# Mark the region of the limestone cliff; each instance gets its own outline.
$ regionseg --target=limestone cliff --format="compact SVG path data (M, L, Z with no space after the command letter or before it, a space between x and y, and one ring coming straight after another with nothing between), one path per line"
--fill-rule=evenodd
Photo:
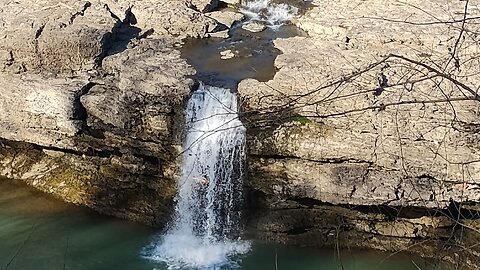
M174 47L184 37L203 37L216 30L217 22L200 12L212 9L217 3L213 1L135 1L58 1L54 0L30 1L1 0L0 5L0 135L1 140L0 159L0 171L2 176L21 180L67 201L88 206L102 212L150 224L164 224L175 190L176 165L183 122L183 108L195 82L187 77L196 73Z
M477 248L480 193L480 122L478 21L480 10L473 1L433 0L426 1L356 0L313 1L310 9L292 22L306 32L306 36L278 39L272 43L283 53L275 60L276 76L266 83L247 78L238 85L242 106L242 119L248 130L248 185L252 206L257 212L251 223L262 238L304 245L327 245L340 244L394 250L418 248L420 252L434 254L447 238L455 242L454 248L473 247L465 260L470 265L475 265L479 252ZM175 183L185 103L196 83L191 78L196 72L176 50L184 37L224 36L234 22L243 19L237 12L211 12L219 2L206 0L147 1L109 0L76 1L38 0L0 0L0 175L21 180L67 201L88 206L101 212L154 225L164 224L175 193ZM453 262L457 253L449 253Z
M466 224L478 218L478 211L471 210L480 200L480 138L479 134L480 88L478 38L480 10L477 5L463 1L360 1L313 1L313 7L293 22L307 32L308 36L274 40L275 46L283 52L275 61L277 72L273 79L265 83L250 79L240 83L239 90L243 105L244 121L248 128L249 170L249 187L255 194L256 204L263 204L266 210L260 214L256 229L264 231L267 238L299 243L338 243L338 237L349 239L346 245L369 246L390 250L392 245L382 240L386 235L397 237L395 249L409 249L416 239L426 240L452 237L458 227L453 224ZM440 220L433 226L417 218L434 215L455 222L449 225ZM372 220L386 223L390 233L378 231ZM437 231L437 236L430 235L425 230ZM478 235L478 229L471 229L471 233ZM444 235L442 226L449 227ZM359 233L364 233L365 237L358 239Z

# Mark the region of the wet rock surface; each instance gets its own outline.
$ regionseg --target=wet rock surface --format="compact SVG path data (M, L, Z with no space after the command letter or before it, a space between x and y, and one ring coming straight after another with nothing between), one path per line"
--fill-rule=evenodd
M449 264L446 268L458 266L464 269L475 269L478 265L478 248L469 244L479 240L478 227L478 221L464 219L460 221L469 227L459 230L455 225L455 221L444 216L434 216L414 218L402 216L387 207L388 211L382 212L380 206L376 209L364 209L360 206L344 206L344 207L325 205L320 202L313 204L308 199L286 201L286 204L273 209L257 212L250 223L252 234L262 240L302 246L325 247L334 247L338 250L363 248L368 249L375 249L394 253L404 251L441 261ZM413 209L405 209L405 212L413 213ZM469 246L468 252L463 248ZM387 214L390 210L393 215Z
M174 167L169 167L160 159L151 158L147 159L130 154L111 155L95 153L82 154L60 150L46 149L37 145L2 140L0 142L0 172L2 176L22 181L42 191L52 194L56 197L68 202L86 206L101 213L139 222L153 226L163 226L173 205L171 199L176 193L175 186L172 182Z
M257 22L256 22L253 21L243 25L242 28L245 30L256 33L259 32L263 31L267 28L266 27L264 24Z

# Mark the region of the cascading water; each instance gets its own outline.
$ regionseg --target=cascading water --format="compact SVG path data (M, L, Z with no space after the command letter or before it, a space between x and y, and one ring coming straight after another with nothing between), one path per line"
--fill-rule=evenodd
M246 0L242 2L241 12L246 15L252 20L264 22L268 27L273 28L277 28L286 23L292 20L292 19L298 12L298 8L292 6L285 3L281 3L275 2L271 0Z
M229 258L234 255L246 253L249 249L249 242L239 240L241 229L241 209L243 182L243 168L245 161L245 128L238 119L236 94L231 93L229 89L214 87L201 84L193 94L188 103L186 113L187 121L181 177L179 182L174 219L165 235L149 249L147 257L151 259L166 262L170 269L178 269L186 267L205 269L217 268L230 263Z

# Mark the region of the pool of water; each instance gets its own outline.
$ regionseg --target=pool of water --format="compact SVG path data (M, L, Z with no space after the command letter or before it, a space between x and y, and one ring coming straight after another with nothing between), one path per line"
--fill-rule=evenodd
M188 63L194 67L197 72L196 78L210 85L234 89L241 80L248 78L252 78L261 81L269 81L274 77L276 70L274 63L275 59L281 52L273 46L273 40L281 38L286 38L298 36L306 36L305 32L288 22L285 18L281 20L268 23L269 18L264 18L259 14L267 8L267 6L280 4L284 6L295 6L295 10L303 10L307 8L309 3L302 0L280 0L276 1L266 0L248 0L243 4L256 3L257 9L251 10L244 5L239 11L245 14L245 20L236 23L229 31L229 37L224 39L220 38L212 38L202 39L192 38L186 39L180 49L183 58L187 59ZM263 31L254 33L242 28L243 24L247 24L252 21L258 21L267 26ZM285 16L289 15L288 9L283 12L279 12ZM225 58L225 52L230 52L230 56ZM269 14L270 17L275 15ZM238 10L228 9L232 11Z
M167 265L142 258L141 253L157 234L155 230L148 227L108 217L101 216L88 210L63 203L23 185L0 179L0 269L40 270L66 269L79 270L141 270L145 269L156 270L167 269ZM333 249L314 249L253 243L251 251L240 258L236 258L238 267L229 266L215 269L262 270L266 269L325 270L335 269L356 270L378 269L399 270L437 269L424 260L400 254L393 256L384 253L368 251L342 251L340 260Z

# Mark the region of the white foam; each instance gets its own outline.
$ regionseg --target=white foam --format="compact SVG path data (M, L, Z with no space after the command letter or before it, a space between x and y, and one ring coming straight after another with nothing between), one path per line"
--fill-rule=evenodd
M269 4L270 4L270 0L253 0L255 1L250 1L246 2L245 7L244 5L245 9L246 9L252 12L259 13L268 8Z
M244 3L244 4L240 10L243 13L251 20L253 20L265 22L267 26L272 27L278 27L286 23L291 21L298 12L298 8L289 5L284 3L274 3L270 0L252 0Z
M275 4L277 5L272 5L268 7L267 14L267 19L270 25L279 25L283 24L292 20L294 16L298 13L298 9L296 7L292 7L286 4Z
M205 269L217 269L220 267L228 265L232 267L236 267L236 263L232 258L233 256L247 253L250 249L250 243L246 241L218 241L210 242L193 235L186 235L182 232L174 232L163 236L160 240L160 245L154 247L151 255L149 259L166 262L169 269L180 269L184 268Z

